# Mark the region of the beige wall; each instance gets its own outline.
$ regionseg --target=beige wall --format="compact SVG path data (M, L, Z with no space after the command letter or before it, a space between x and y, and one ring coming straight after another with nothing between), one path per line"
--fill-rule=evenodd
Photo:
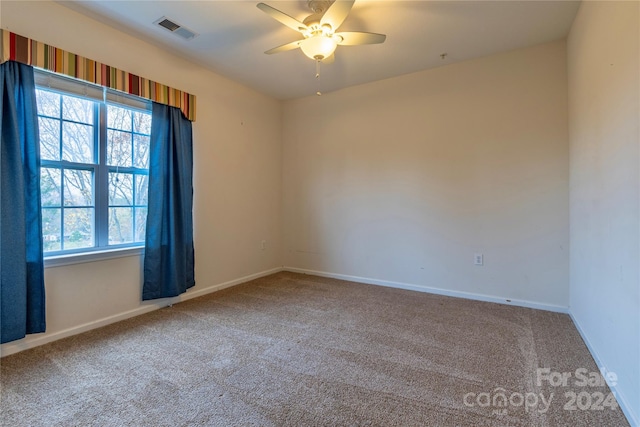
M564 40L355 87L333 93L285 102L283 126L284 264L288 267L364 278L478 297L518 300L548 307L568 307L568 168L567 83ZM473 266L474 253L484 253L484 267Z
M571 166L570 172L571 246L570 269L570 311L599 365L616 373L619 380L616 389L619 399L623 402L632 425L640 425L640 136L640 8L638 2L582 2L568 38L569 114Z
M28 1L15 2L2 0L1 27L189 92L197 96L198 119L194 124L194 210L196 258L196 286L187 295L280 266L281 210L281 107L280 103L95 21L74 12L56 3ZM95 322L102 323L142 312L154 306L140 303L141 287L141 261L139 256L45 269L48 333L30 336L24 340L1 346L4 353L92 327ZM261 240L267 240L266 250L261 250Z

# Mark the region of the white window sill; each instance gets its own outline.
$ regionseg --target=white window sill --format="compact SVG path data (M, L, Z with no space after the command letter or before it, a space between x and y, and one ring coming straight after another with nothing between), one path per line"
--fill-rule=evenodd
M106 250L72 254L51 256L44 258L44 267L46 268L99 261L118 258L136 256L140 256L144 254L144 246L139 246L137 247L133 247L113 249Z

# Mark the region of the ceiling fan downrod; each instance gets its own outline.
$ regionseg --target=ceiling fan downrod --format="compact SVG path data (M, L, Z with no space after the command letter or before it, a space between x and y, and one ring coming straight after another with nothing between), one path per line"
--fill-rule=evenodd
M308 0L307 3L308 7L311 9L314 14L321 14L325 12L331 4L333 2L329 0Z

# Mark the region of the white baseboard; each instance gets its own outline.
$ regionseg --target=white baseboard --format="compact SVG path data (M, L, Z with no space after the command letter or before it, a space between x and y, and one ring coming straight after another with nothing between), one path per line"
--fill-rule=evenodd
M399 282L395 282L355 276L303 269L285 266L282 270L287 271L345 280L362 283L402 289L448 296L502 304L568 314L569 307L527 301L466 292L449 290Z
M64 338L78 334L146 313L184 301L211 293L246 282L258 278L262 277L282 271L282 267L277 267L272 269L249 275L236 279L194 291L189 291L177 297L142 302L140 306L131 310L86 323L53 333L49 334L35 335L31 335L21 340L0 345L0 357L2 357L52 342Z
M397 282L386 281L362 277L288 267L278 267L194 291L189 291L176 297L144 302L137 308L49 334L31 335L21 340L0 345L0 357L2 357L52 342L64 338L78 334L159 309L177 303L218 291L242 283L282 271L287 271L346 280L363 283L390 287L462 298L524 307L564 313L568 313L568 307L557 306L519 300L507 300L503 298L471 293L455 291Z
M632 405L630 405L624 394L623 395L616 386L609 386L625 416L632 427L640 427L640 419L638 418L640 414L637 414L632 411ZM570 311L569 314L571 318L597 365L600 369L604 369L612 372L599 356L599 354L588 338L580 324Z
M176 300L171 304L202 296L214 292L240 284L259 278L274 274L283 270L281 266L267 270L252 274L216 285L211 286L197 291L191 292L187 291L187 292L175 298ZM169 304L164 304L165 306Z

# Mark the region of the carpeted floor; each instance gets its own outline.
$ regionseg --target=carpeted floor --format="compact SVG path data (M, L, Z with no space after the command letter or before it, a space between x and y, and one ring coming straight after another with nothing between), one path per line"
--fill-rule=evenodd
M628 426L620 409L607 398L608 387L583 385L575 370L584 368L587 375L599 371L568 315L440 296L284 272L1 359L1 423L8 426L484 426ZM566 386L552 384L564 372L571 373ZM549 368L548 373L538 373L538 368Z

